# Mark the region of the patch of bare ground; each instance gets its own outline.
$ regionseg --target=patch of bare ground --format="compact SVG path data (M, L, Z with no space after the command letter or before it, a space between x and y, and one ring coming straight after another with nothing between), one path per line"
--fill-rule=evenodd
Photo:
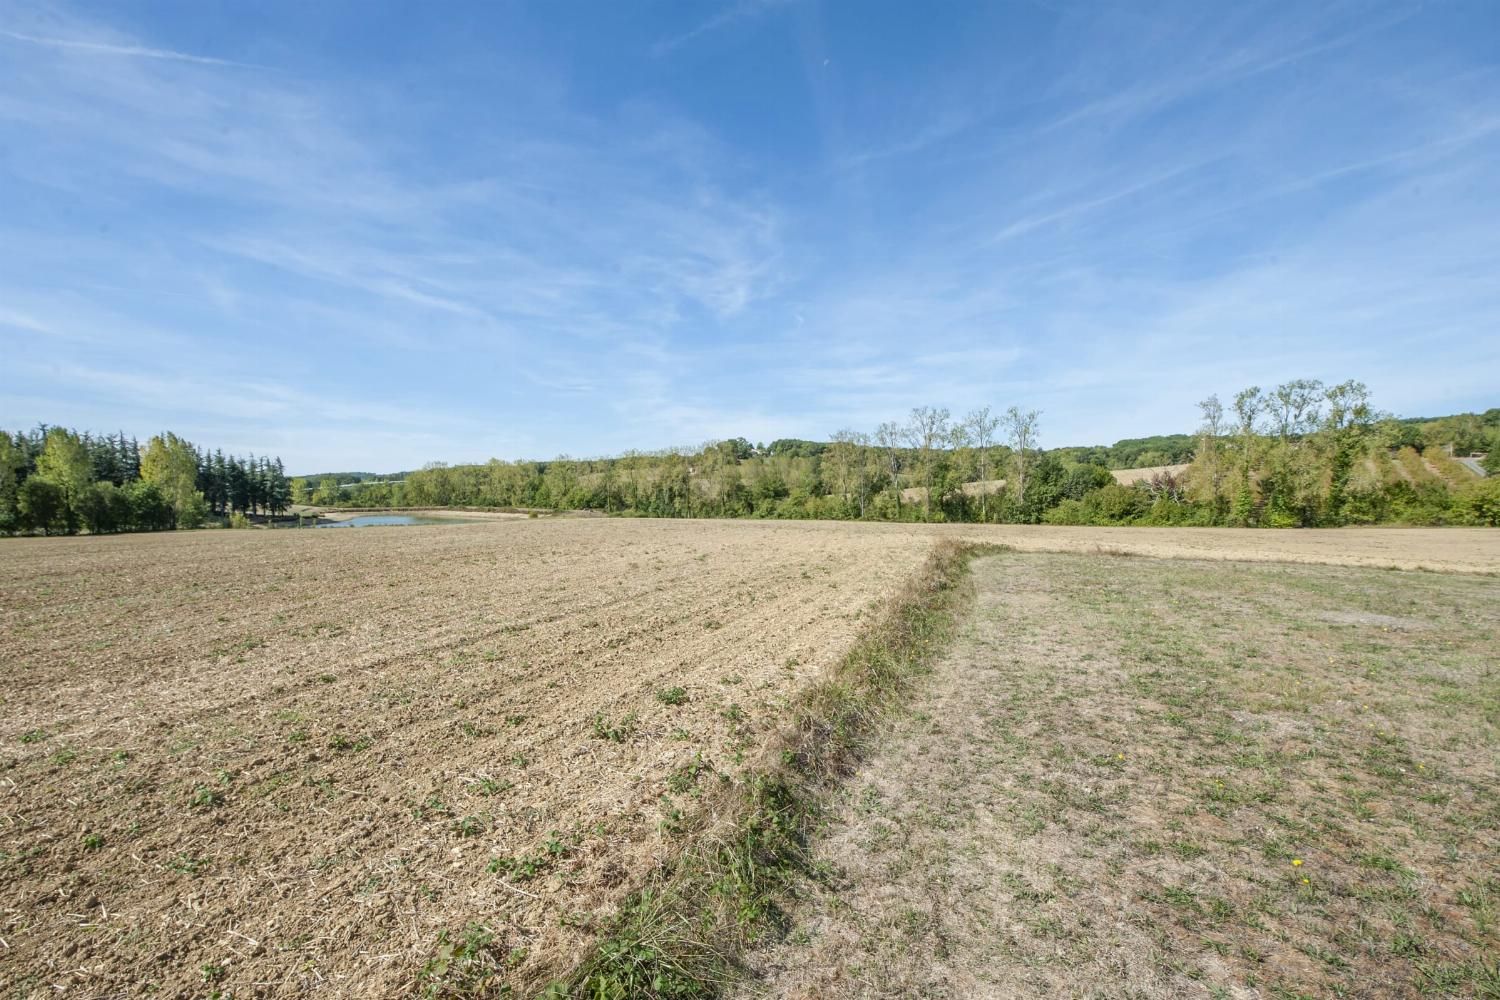
M1321 567L1010 553L976 561L973 619L868 763L849 781L814 848L816 877L791 909L787 938L750 955L754 980L742 995L785 997L1373 997L1500 996L1500 582L1488 577Z
M734 771L794 691L838 657L874 607L921 563L932 543L924 534L725 522L528 520L342 531L200 532L126 537L24 540L0 546L0 657L5 675L0 745L0 994L15 996L232 995L407 995L443 978L445 942L482 939L490 986L537 982L568 965L618 898L672 845L673 823L701 788Z
M1500 573L1500 531L1490 528L1354 528L1281 530L1221 528L1083 527L1015 525L954 525L933 526L932 531L964 540L1007 545L1024 551L1123 554L1164 558L1303 563L1492 574Z

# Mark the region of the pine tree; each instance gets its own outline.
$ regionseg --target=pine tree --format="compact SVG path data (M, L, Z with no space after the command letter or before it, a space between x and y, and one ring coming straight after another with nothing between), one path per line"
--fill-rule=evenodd
M270 493L270 500L271 512L276 515L284 513L289 507L291 500L291 493L290 482L284 471L283 463L278 456L272 468L272 487Z
M214 491L209 500L217 513L224 514L227 509L229 492L228 473L225 457L221 449L216 449L213 458L213 475Z
M231 456L229 460L229 475L228 479L229 495L229 502L231 510L239 512L246 512L249 508L249 484L244 463L241 459Z

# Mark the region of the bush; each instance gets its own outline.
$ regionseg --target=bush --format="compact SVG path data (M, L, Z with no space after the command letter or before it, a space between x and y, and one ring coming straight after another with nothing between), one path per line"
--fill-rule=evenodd
M1092 523L1088 519L1089 513L1082 501L1074 499L1065 499L1056 506L1047 511L1043 516L1043 523L1053 525L1086 525Z
M89 532L97 534L122 531L130 524L130 508L128 500L112 482L100 481L93 484L80 498L80 515Z
M1074 468L1068 472L1061 488L1062 495L1067 499L1081 500L1089 493L1114 483L1113 476L1103 467L1092 465L1084 465Z
M1500 477L1493 476L1465 484L1455 491L1453 502L1453 512L1457 520L1469 524L1495 527L1500 525Z
M1091 493L1085 498L1084 503L1093 516L1092 524L1119 525L1128 524L1145 512L1147 499L1143 491L1113 483Z
M1214 520L1212 507L1202 506L1168 497L1163 497L1153 502L1143 517L1135 523L1153 526L1211 526Z
M176 512L176 526L180 528L198 528L202 526L208 516L208 506L202 492L195 492L183 502L182 509Z
M1147 512L1150 506L1149 498L1144 491L1111 482L1105 487L1091 491L1081 500L1064 499L1043 514L1041 521L1048 524L1113 526L1133 523ZM1164 504L1175 504L1175 501L1163 500Z
M18 492L19 525L23 531L41 531L45 534L55 530L73 531L68 522L66 505L62 488L34 474L22 483Z
M1442 525L1450 520L1453 497L1446 485L1433 477L1426 481L1414 483L1399 480L1386 488L1391 518L1398 523L1417 525Z
M173 508L162 493L154 484L141 481L136 481L127 485L124 490L131 512L131 525L134 530L171 530L176 524L177 519Z
M228 521L228 527L232 529L247 529L251 527L251 523L247 515L242 512L232 512Z

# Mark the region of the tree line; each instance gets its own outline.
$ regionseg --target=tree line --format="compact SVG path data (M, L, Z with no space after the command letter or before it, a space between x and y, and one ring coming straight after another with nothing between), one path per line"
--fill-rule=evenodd
M1377 411L1364 384L1297 379L1269 389L1249 387L1222 403L1215 394L1199 405L1204 421L1196 434L1126 440L1109 447L1040 448L1041 413L1016 407L977 409L956 418L946 407L920 407L869 432L842 429L825 442L785 439L764 446L738 438L682 449L602 459L436 464L386 480L341 485L332 477L300 481L301 496L315 504L358 507L476 506L599 510L620 515L675 517L751 517L1120 525L1324 526L1383 523L1500 523L1500 477L1482 479L1446 454L1487 451L1494 471L1500 458L1500 409L1429 420L1398 420ZM1181 465L1128 484L1117 483L1111 469Z
M1500 474L1482 478L1453 457L1485 452L1488 471L1500 473L1500 409L1429 419L1397 419L1376 410L1364 384L1297 379L1269 389L1249 387L1223 401L1215 394L1198 405L1203 421L1196 433L1122 440L1111 446L1041 448L1042 414L1021 407L980 408L956 417L945 407L921 407L867 431L843 428L826 441L791 439L755 444L742 437L686 448L594 459L443 464L381 478L330 475L287 478L280 460L209 453L170 433L151 438L144 449L122 435L97 437L45 426L27 434L0 434L0 532L99 532L197 526L211 516L280 515L294 503L326 507L481 507L595 510L622 516L799 518L1114 525L1333 526L1351 524L1500 524ZM1128 484L1117 482L1112 469L1168 466Z
M200 527L213 515L282 514L291 502L290 484L280 459L226 456L219 449L211 453L168 431L151 437L143 449L135 438L119 433L102 436L42 425L29 432L0 432L0 533L74 534L84 529L97 534L127 531L150 531Z

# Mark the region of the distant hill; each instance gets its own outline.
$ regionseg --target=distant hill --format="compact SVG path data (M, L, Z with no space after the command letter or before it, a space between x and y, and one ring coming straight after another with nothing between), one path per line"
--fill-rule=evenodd
M371 472L318 472L320 473L298 474L292 478L301 478L313 482L326 478L331 478L340 484L359 482L371 480L388 478L386 474Z

